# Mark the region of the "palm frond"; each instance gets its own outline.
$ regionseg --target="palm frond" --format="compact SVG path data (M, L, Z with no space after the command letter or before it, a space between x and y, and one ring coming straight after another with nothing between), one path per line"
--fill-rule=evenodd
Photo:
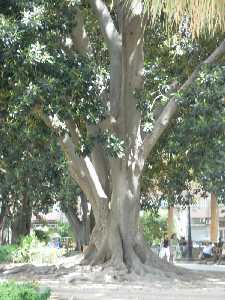
M166 22L179 24L184 16L189 16L191 23L191 30L194 36L199 36L201 32L207 31L212 34L219 30L225 33L225 0L143 0L145 8L152 20L154 22L161 13L164 13L166 17ZM125 0L126 5L132 2L139 1L141 0Z

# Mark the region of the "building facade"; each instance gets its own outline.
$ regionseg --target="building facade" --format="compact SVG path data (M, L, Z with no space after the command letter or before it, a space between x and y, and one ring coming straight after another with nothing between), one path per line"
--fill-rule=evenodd
M208 241L212 240L212 222L216 223L216 236L215 240L218 240L220 236L224 242L225 240L225 205L218 205L217 212L217 220L213 220L213 218L211 218L212 212L211 198L209 194L206 198L199 198L194 205L191 205L191 218L192 240L195 241ZM188 212L187 208L183 209L176 207L174 215L174 225L179 236L183 236L187 238L188 226Z

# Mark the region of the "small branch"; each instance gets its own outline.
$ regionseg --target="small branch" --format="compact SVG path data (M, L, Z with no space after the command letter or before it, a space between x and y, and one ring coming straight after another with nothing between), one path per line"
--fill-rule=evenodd
M47 127L54 129L54 132L58 133L56 131L56 128L53 128L51 120L49 116L45 114L44 113L42 109L41 105L37 105L33 108L33 112L41 118L44 123L45 123Z
M155 123L154 127L152 132L146 136L143 142L144 152L144 157L146 160L149 154L152 150L160 137L167 128L172 118L176 112L178 108L178 106L176 102L176 97L172 97L172 98L169 102L165 107L159 117ZM181 92L185 91L194 81L197 77L199 73L200 68L204 65L209 64L211 64L218 60L221 56L225 55L225 40L223 40L223 42L213 51L211 55L200 64L199 64L190 76L185 82L179 89L178 91Z
M81 134L78 127L76 123L71 121L65 121L66 125L69 130L71 137L72 140L74 144L79 144L81 139Z
M109 11L104 1L100 0L89 0L90 3L94 11L100 22L102 32L105 38L106 43L110 52L111 52L117 47L121 45L121 39L119 34L116 28Z

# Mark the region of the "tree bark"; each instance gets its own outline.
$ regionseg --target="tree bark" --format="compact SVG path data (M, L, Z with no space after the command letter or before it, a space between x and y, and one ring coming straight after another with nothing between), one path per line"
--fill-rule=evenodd
M77 210L71 205L68 205L64 210L64 212L68 220L72 230L76 244L76 250L83 252L84 246L86 246L89 244L90 236L90 222L88 214L88 209L87 200L84 194L82 192L81 194L81 201L82 215L82 219L83 220L79 219Z
M68 220L72 230L76 244L76 250L83 252L83 247L88 244L89 238L89 236L86 230L86 225L88 225L83 223L83 222L79 220L76 214L77 213L72 210L74 209L69 208L68 211L65 212L65 214Z
M171 236L174 232L174 207L169 207L168 210L168 217L167 226L167 230L169 238L171 238Z
M215 193L211 193L211 216L210 233L210 238L212 242L216 242L218 241L218 237L219 221L219 213L217 201L216 195Z
M6 243L5 239L4 238L4 233L6 221L6 216L4 216L0 221L0 245L2 245Z
M29 200L26 193L23 194L22 205L19 212L15 215L11 224L12 235L12 239L11 242L14 243L18 243L21 238L30 234L31 226L32 211L32 207L29 202Z
M6 215L7 211L7 207L2 203L1 207L0 216L0 245L4 244L5 240L4 242L4 233L5 225L7 217Z

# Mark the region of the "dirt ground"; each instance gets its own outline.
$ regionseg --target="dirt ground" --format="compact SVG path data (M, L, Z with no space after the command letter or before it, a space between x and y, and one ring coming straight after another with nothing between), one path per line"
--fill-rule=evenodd
M197 264L193 264L193 266L188 266L191 270L185 270L187 280L180 279L179 277L173 278L154 275L149 274L141 278L133 275L129 277L122 274L118 277L110 270L105 271L100 268L80 267L79 263L81 256L77 255L72 257L60 259L55 266L34 265L4 265L0 266L0 280L13 279L20 281L38 281L43 287L47 286L51 288L52 292L51 300L146 300L159 300L163 299L176 300L208 300L221 299L225 300L225 270L218 266L211 267L199 268Z

